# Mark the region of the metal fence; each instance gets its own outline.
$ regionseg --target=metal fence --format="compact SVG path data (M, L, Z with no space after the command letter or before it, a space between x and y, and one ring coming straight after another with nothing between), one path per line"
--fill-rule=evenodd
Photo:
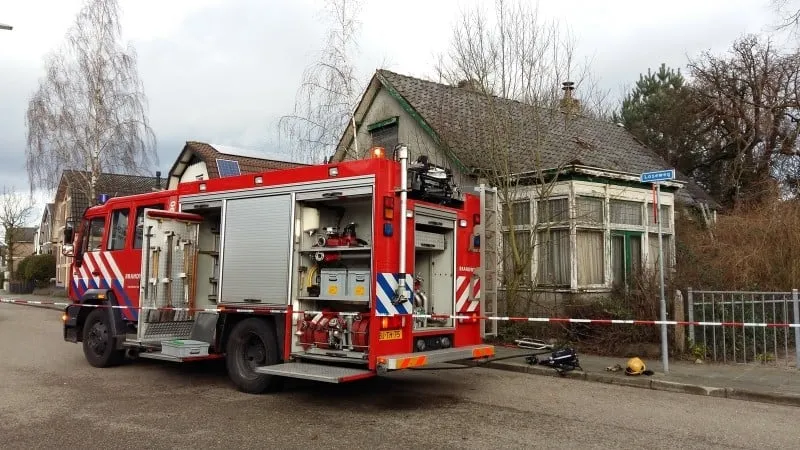
M790 324L800 324L800 313L798 289L788 292L710 291L693 291L690 287L687 291L688 322L705 323L701 325L689 325L689 336L690 350L714 361L746 363L756 362L760 363L800 367L800 328Z

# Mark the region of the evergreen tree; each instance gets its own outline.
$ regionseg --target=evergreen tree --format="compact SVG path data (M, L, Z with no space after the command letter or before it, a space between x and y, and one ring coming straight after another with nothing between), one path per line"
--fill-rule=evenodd
M687 174L691 175L697 163L698 145L694 137L699 134L693 132L697 126L692 117L694 105L690 87L686 85L685 80L679 70L675 70L662 64L656 73L649 69L646 75L641 74L634 87L623 100L620 112L613 115L614 122L621 123L642 142L666 160L669 164Z

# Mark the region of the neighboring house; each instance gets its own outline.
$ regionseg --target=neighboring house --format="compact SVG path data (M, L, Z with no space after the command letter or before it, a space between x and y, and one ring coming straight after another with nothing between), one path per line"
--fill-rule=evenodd
M6 236L5 243L6 243L4 260L7 262L8 256L8 245L11 239L13 239L13 255L11 255L13 262L13 270L16 271L20 261L29 256L35 254L35 246L36 236L38 231L37 227L19 227L11 231L13 237ZM5 269L9 269L7 266Z
M223 177L245 173L256 173L300 166L304 164L265 158L255 152L231 147L192 141L187 141L168 174L168 189L174 189L181 182Z
M504 244L512 236L533 251L525 281L529 288L564 294L604 293L616 286L626 286L634 269L655 265L658 247L657 228L652 215L654 194L650 185L640 183L640 173L667 168L666 162L620 126L574 114L575 109L544 109L480 93L473 83L464 82L454 87L378 69L369 84L355 112L357 152L351 123L343 133L332 161L363 157L372 146L384 147L388 156L398 141L408 146L412 161L420 155L427 155L429 161L452 169L457 183L467 192L490 179L516 179L519 183L514 190L500 189L501 197L509 200L514 226L503 220ZM695 184L679 173L677 181L663 183L661 196L665 261L674 265L674 213L676 204L697 205L704 202L714 208L719 206ZM571 90L565 90L564 108L574 105Z
M57 259L56 282L57 286L66 287L65 281L69 279L69 265L72 259L61 254L63 243L63 232L68 221L77 222L83 214L86 208L97 204L97 199L91 200L86 193L86 182L89 178L89 171L64 170L61 176L52 207L53 215L50 236L50 242ZM165 181L160 177L160 172L156 172L156 177L150 177L122 174L102 173L98 178L96 186L97 195L106 194L111 197L125 196L165 189Z
M53 245L55 236L53 234L53 228L55 215L54 212L55 203L47 203L43 210L42 216L36 237L35 248L35 254L53 254Z

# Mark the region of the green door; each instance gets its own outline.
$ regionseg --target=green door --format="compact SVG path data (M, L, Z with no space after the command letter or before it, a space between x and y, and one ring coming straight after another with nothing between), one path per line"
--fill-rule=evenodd
M613 283L615 287L629 287L632 277L641 267L642 241L642 232L620 231L612 231L612 263Z

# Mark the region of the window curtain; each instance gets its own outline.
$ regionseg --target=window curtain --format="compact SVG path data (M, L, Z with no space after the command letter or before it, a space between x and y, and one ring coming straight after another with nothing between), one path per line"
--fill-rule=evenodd
M658 268L659 249L658 238L658 233L648 233L648 261L654 269ZM671 253L671 235L662 234L664 265L665 268L669 267L672 260Z
M582 286L596 284L602 284L604 281L604 256L603 233L599 231L577 230L577 258L578 284Z
M569 230L563 230L562 229L545 231L539 233L538 254L539 259L537 272L539 284L556 285L570 285Z

